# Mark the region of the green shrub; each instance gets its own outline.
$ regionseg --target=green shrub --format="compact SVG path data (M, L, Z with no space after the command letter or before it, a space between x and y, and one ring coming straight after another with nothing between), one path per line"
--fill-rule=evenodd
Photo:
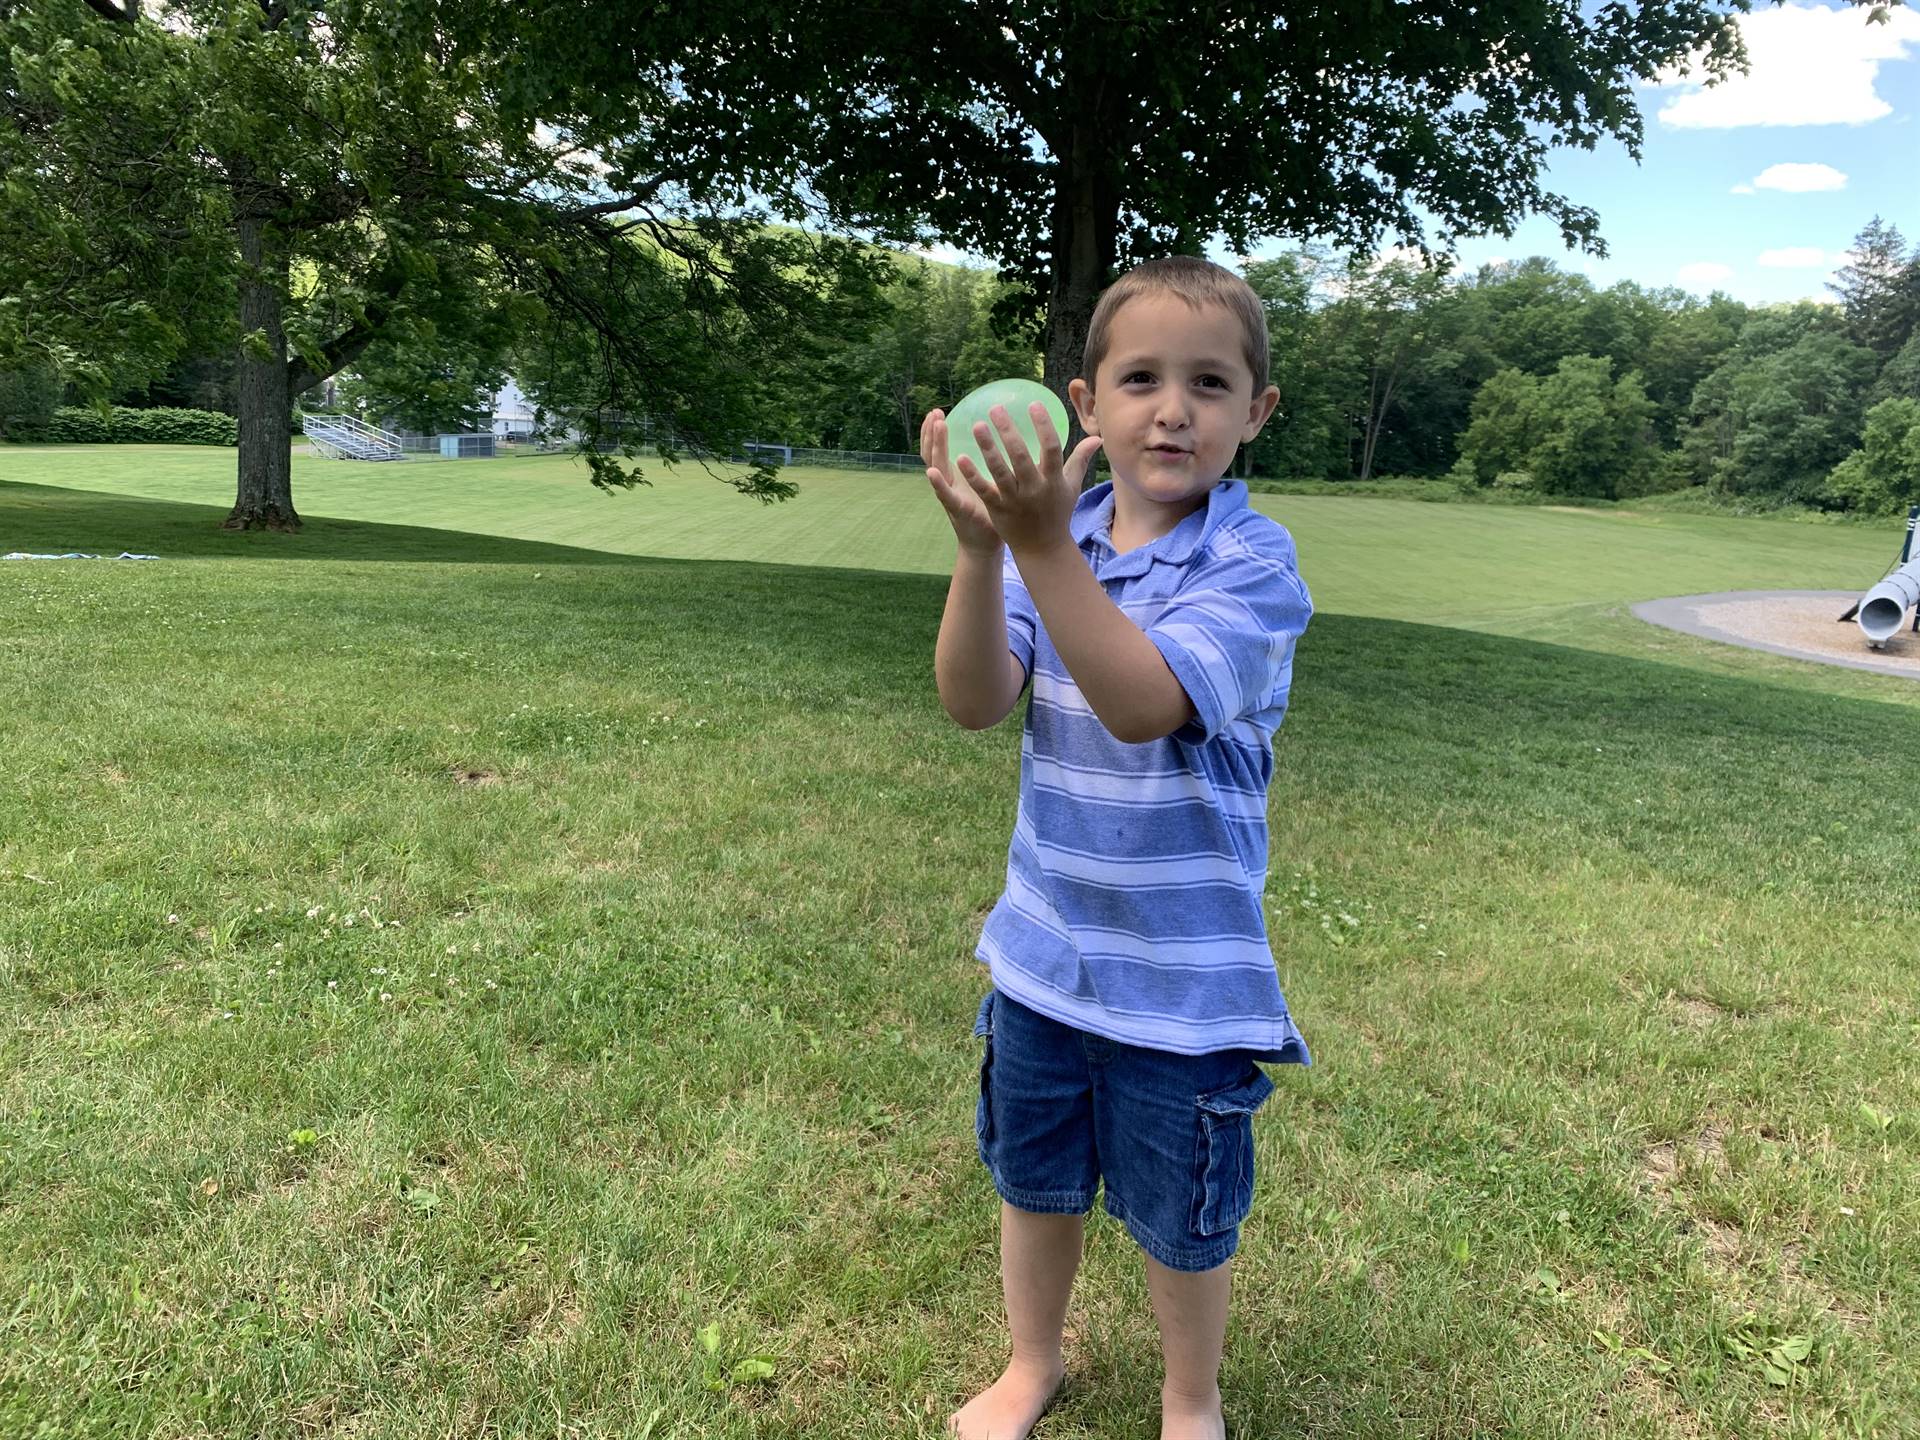
M230 447L237 444L237 419L217 412L171 408L136 409L116 406L107 414L91 408L65 407L55 410L45 426L21 437L56 443L198 444Z
M1867 413L1861 446L1835 466L1828 479L1828 492L1861 512L1884 514L1898 513L1920 499L1920 400L1897 397L1882 401Z

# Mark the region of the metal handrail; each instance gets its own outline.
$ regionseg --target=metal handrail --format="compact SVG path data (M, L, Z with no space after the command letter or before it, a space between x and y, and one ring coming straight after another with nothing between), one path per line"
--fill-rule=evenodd
M332 449L360 459L376 458L399 459L403 453L401 436L366 423L352 416L309 411L304 419L303 428L312 442L324 449Z
M353 434L375 440L387 445L398 446L400 442L400 435L368 424L353 416L319 412L308 412L306 419L310 421L317 419L330 426L344 429Z

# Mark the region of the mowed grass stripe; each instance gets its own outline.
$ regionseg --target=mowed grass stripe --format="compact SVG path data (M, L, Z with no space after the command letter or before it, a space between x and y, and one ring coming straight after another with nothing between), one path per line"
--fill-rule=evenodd
M1285 523L1296 537L1318 605L1325 611L1519 632L1569 606L1621 603L1667 595L1747 588L1863 588L1881 575L1899 546L1898 527L1758 521L1644 512L1428 504L1382 499L1256 495L1255 506ZM696 466L647 464L654 486L612 496L594 491L572 457L556 455L483 461L419 461L374 465L294 457L295 500L304 515L448 529L628 554L945 574L951 570L952 535L922 476L795 469L800 498L770 507L743 498ZM0 479L207 505L232 504L233 452L196 447L59 447L0 448Z

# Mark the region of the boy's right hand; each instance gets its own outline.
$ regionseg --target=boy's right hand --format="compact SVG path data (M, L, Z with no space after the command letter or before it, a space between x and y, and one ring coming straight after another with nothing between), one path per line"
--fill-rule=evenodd
M945 509L962 549L985 555L997 555L1003 544L980 497L966 483L959 483L950 462L947 426L943 410L933 409L923 419L920 434L920 455L928 468L926 472L935 494Z

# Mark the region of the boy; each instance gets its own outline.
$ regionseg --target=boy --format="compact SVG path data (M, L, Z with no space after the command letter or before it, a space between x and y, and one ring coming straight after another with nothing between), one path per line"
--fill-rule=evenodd
M935 655L938 688L947 711L968 729L997 725L1032 680L1006 886L978 945L993 979L975 1030L986 1039L976 1124L980 1152L1002 1199L1002 1276L1013 1358L1001 1377L948 1420L964 1440L1022 1440L1064 1376L1060 1339L1087 1212L1103 1179L1106 1206L1142 1247L1164 1354L1162 1440L1225 1436L1218 1381L1228 1311L1230 1263L1253 1188L1252 1115L1274 1087L1255 1061L1308 1062L1280 991L1262 916L1272 735L1287 705L1294 645L1312 611L1286 530L1248 508L1246 487L1221 477L1274 411L1264 310L1244 280L1203 260L1177 258L1140 265L1103 294L1091 321L1084 370L1068 391L1087 437L1066 461L1043 406L1031 407L1043 454L1030 458L1003 408L992 413L1006 457L975 427L990 474L965 459L952 471L944 415L931 411L921 428L922 458L960 544ZM1103 447L1114 479L1081 495L1082 477Z

